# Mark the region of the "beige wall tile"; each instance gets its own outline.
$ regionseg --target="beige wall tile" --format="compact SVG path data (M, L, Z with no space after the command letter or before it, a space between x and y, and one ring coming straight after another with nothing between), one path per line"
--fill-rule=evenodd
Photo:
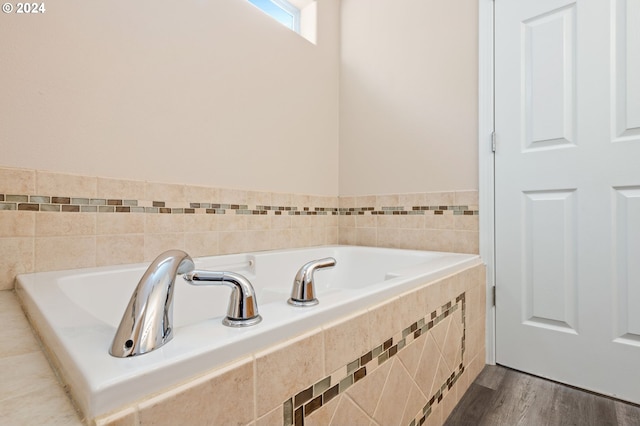
M22 355L41 351L40 347L36 339L32 333L31 328L21 308L14 292L10 291L0 291L0 321L3 325L0 341L0 359Z
M237 204L241 205L248 204L248 192L244 190L233 189L227 188L219 188L219 197L220 197L218 202L228 204Z
M203 232L218 231L218 215L212 214L188 214L184 216L184 228L185 232Z
M255 208L256 205L268 206L272 205L271 196L271 192L251 191L247 191L246 202L250 208Z
M400 423L400 425L408 425L413 419L422 417L422 409L426 404L428 402L428 398L423 394L416 385L412 383L411 390L407 399L405 408L404 409L404 414Z
M179 202L185 202L190 201L185 198L185 186L183 185L162 183L146 182L145 185L145 200L152 201Z
M0 193L18 195L36 195L35 191L36 189L36 175L34 170L28 170L9 168L4 168L0 167Z
M424 424L426 426L442 426L443 424L442 413L442 407L440 404L436 404L433 409L431 413Z
M105 235L96 237L96 266L105 266L122 264L139 263L144 262L144 256L145 238L143 234L126 234L122 235Z
M396 297L384 303L372 307L368 309L370 322L371 344L374 347L388 339L401 330L403 326L402 321L402 312L403 308L401 304L400 299Z
M76 237L35 237L35 272L92 267L96 265L96 236L78 236Z
M415 206L424 206L426 199L426 193L409 193L407 194L398 194L398 201L400 206L405 206L405 209L408 210Z
M145 230L145 214L131 213L100 213L96 215L96 235L129 234L142 234Z
M442 407L442 413L443 421L445 421L449 416L459 401L458 391L459 381L445 394L443 400L439 403Z
M373 247L377 246L377 229L373 228L357 228L356 231L356 244L360 246L373 246Z
M425 237L424 241L426 250L441 251L452 252L454 248L456 232L451 230L425 230Z
M0 401L0 411L3 415L2 423L9 425L50 425L83 426L82 422L74 410L69 399L62 389L57 385L45 388L23 395L14 397Z
M465 337L465 357L472 359L479 355L484 357L485 331L485 322L480 320L468 325L467 323Z
M356 207L356 197L352 197L350 196L346 197L340 196L338 202L339 208L352 208ZM374 199L375 200L375 196Z
M221 370L202 377L144 402L139 405L139 419L141 425L162 424L202 424L205 420L207 424L218 425L244 425L254 420L254 409L253 398L240 397L244 395L249 396L254 395L254 376L253 363L251 359L243 359Z
M371 418L347 396L342 396L339 401L330 426L341 426L345 425L354 426L370 426L372 421Z
M325 371L331 372L361 356L371 349L369 314L365 311L343 319L340 322L329 324L323 327L324 331Z
M454 226L456 230L472 231L479 232L479 216L477 215L472 216L468 215L455 215L454 218Z
M380 400L374 414L374 419L380 424L394 426L399 426L410 393L415 385L412 379L397 358L388 361L393 363L387 380L384 386Z
M285 213L285 214L274 216L269 216L270 218L271 223L270 225L270 229L290 229L291 227L291 216Z
M455 205L477 206L479 202L479 192L476 190L472 190L468 191L459 191L455 192Z
M266 230L270 229L271 222L269 217L266 215L247 215L247 230Z
M325 229L325 240L326 244L330 245L334 245L339 244L339 234L338 227L328 227L326 228Z
M338 226L342 228L355 228L356 226L356 216L354 215L343 215L338 217Z
M374 228L378 226L377 215L370 215L364 214L366 215L355 215L355 224L356 228Z
M219 254L218 244L218 240L219 236L217 232L198 232L194 233L185 233L185 251L193 257L209 256Z
M323 342L323 335L321 330L314 330L295 339L256 354L255 358L256 366L256 399L257 415L262 416L280 405L288 398L306 388L324 377Z
M36 195L63 196L86 197L93 198L97 197L97 177L92 177L40 171L36 171Z
M433 389L443 384L437 381L437 371L441 356L435 340L430 332L425 337L424 347L414 378L423 394L429 398L434 394Z
M220 191L218 188L210 187L194 186L188 185L184 187L185 195L185 201L189 203L211 203L218 202L215 200L219 200L219 195Z
M423 229L425 226L425 215L392 215L390 216L386 215L384 216L380 216L380 218L391 218L393 226L390 226L394 228L415 229Z
M292 206L297 207L299 211L300 210L301 210L305 207L310 207L310 202L311 204L310 198L312 198L308 195L302 194L292 194L291 196L291 200Z
M38 390L53 387L57 387L57 381L47 361L42 352L38 351L19 355L0 358L0 369L2 372L2 381L0 381L0 401L14 397L22 396Z
M270 412L261 417L256 420L255 425L258 426L273 426L277 425L279 426L283 424L283 407L279 406ZM305 425L309 423L305 421Z
M338 406L340 399L338 396L327 403L307 417L306 417L304 422L305 426L326 426L331 424L331 420L333 417ZM279 426L283 423L279 422L276 426ZM270 423L268 426L277 424L275 423ZM261 424L256 426L262 426Z
M291 194L287 193L277 193L273 192L272 194L271 192L271 205L276 206L280 206L284 207L292 205L291 204Z
M378 246L381 247L423 250L429 249L434 250L433 248L429 248L429 245L433 243L429 238L432 231L426 230L403 229L389 228L378 228ZM437 245L433 244L434 248Z
M479 233L471 231L456 231L454 238L453 236L455 242L452 250L460 253L479 254Z
M247 229L247 215L226 214L224 215L218 215L218 228L220 231L224 231L228 232L233 231L243 231Z
M167 250L176 249L185 250L185 238L184 233L169 233L165 234L144 234L144 261L152 261L160 254Z
M7 237L20 237L35 236L35 212L19 211L0 211L0 238Z
M98 178L97 179L97 198L116 199L143 200L145 199L145 183L142 181L137 181L120 179Z
M274 249L283 249L291 247L291 235L292 231L289 229L274 229L270 231L271 247Z
M412 378L415 377L417 369L419 365L426 339L426 335L420 337L407 345L402 350L398 352L398 358Z
M357 239L357 234L355 228L350 228L340 227L338 231L338 240L339 244L346 245L356 245Z
M449 206L455 204L455 192L431 192L425 194L425 205L432 206Z
M424 217L425 223L425 228L430 229L455 229L455 216L451 214L435 215L431 212L427 212Z
M354 198L354 205L352 206L347 206L350 207L355 207L359 208L366 207L377 207L377 197L373 195L369 195L367 196L359 196Z
M379 195L377 196L376 197L376 203L375 205L377 209L382 209L382 207L395 207L400 206L399 196L397 195Z
M372 418L378 405L382 392L387 381L391 370L392 362L385 362L372 372L368 372L366 377L353 385L345 393Z
M305 215L295 215L291 217L291 228L309 228L314 226L317 216Z
M35 220L36 224L36 234L39 237L56 236L91 236L96 234L96 213L65 213L37 212Z
M8 290L14 288L14 281L17 274L34 272L35 268L35 259L34 238L0 238L0 290Z
M427 301L431 296L428 287L424 286L404 294L400 296L400 305L403 307L400 311L400 319L401 329L396 330L396 332L409 326L414 322L421 318L425 317L427 314Z
M148 234L160 233L185 232L185 215L181 214L144 214L145 221L144 232Z

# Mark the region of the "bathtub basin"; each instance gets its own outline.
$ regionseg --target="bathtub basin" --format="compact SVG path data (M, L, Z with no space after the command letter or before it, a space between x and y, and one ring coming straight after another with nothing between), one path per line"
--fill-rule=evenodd
M196 287L177 277L174 297L174 339L166 345L150 353L130 358L116 358L109 355L109 348L125 308L134 289L149 263L18 275L16 289L27 315L37 331L77 404L87 418L91 419L224 364L257 351L405 292L416 286L481 263L478 255L347 246L326 246L305 249L281 250L198 258L194 259L197 269L228 270L242 274L251 281L256 291L262 322L248 328L230 328L222 325L231 289L224 287ZM336 267L317 271L315 276L316 292L320 303L314 307L300 308L287 304L295 274L300 267L309 261L330 256L337 260Z

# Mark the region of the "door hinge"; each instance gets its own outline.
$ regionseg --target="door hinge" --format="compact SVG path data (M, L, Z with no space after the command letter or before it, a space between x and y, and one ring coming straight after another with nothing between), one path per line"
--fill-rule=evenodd
M496 153L496 135L495 131L492 131L491 134L491 146L492 152Z
M496 306L496 285L492 286L492 302L492 306Z

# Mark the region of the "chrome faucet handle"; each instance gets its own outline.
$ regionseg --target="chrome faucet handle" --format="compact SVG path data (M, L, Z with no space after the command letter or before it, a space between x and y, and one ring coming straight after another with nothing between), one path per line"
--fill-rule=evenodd
M322 259L314 260L307 263L300 268L295 277L292 290L291 297L288 301L289 304L302 307L313 306L319 303L319 302L315 295L314 276L314 272L318 269L322 269L332 267L336 265L336 259L332 257L328 257Z
M110 354L116 357L128 357L147 353L162 346L173 338L173 295L176 275L185 273L194 269L194 263L190 256L182 250L169 250L161 254L153 261L144 274L133 293L124 313L110 349Z
M248 279L242 275L237 273L226 271L215 271L195 270L183 275L183 278L193 285L225 285L232 288L232 293L230 298L226 316L222 321L224 325L232 327L244 327L254 325L260 322L262 319L258 312L258 306L254 288Z

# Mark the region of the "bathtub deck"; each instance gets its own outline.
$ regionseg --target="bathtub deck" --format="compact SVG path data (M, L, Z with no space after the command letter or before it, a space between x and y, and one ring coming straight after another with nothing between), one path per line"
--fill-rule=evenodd
M0 382L0 410L2 417L0 423L11 425L60 425L79 426L83 424L48 363L12 290L0 291L0 320L4 326L0 328L0 368L2 375Z
M534 426L544 425L555 426L565 425L604 426L631 426L640 425L640 407L608 398L499 366L488 365L474 382L447 420L445 426L471 425L484 426L509 426L513 425Z

